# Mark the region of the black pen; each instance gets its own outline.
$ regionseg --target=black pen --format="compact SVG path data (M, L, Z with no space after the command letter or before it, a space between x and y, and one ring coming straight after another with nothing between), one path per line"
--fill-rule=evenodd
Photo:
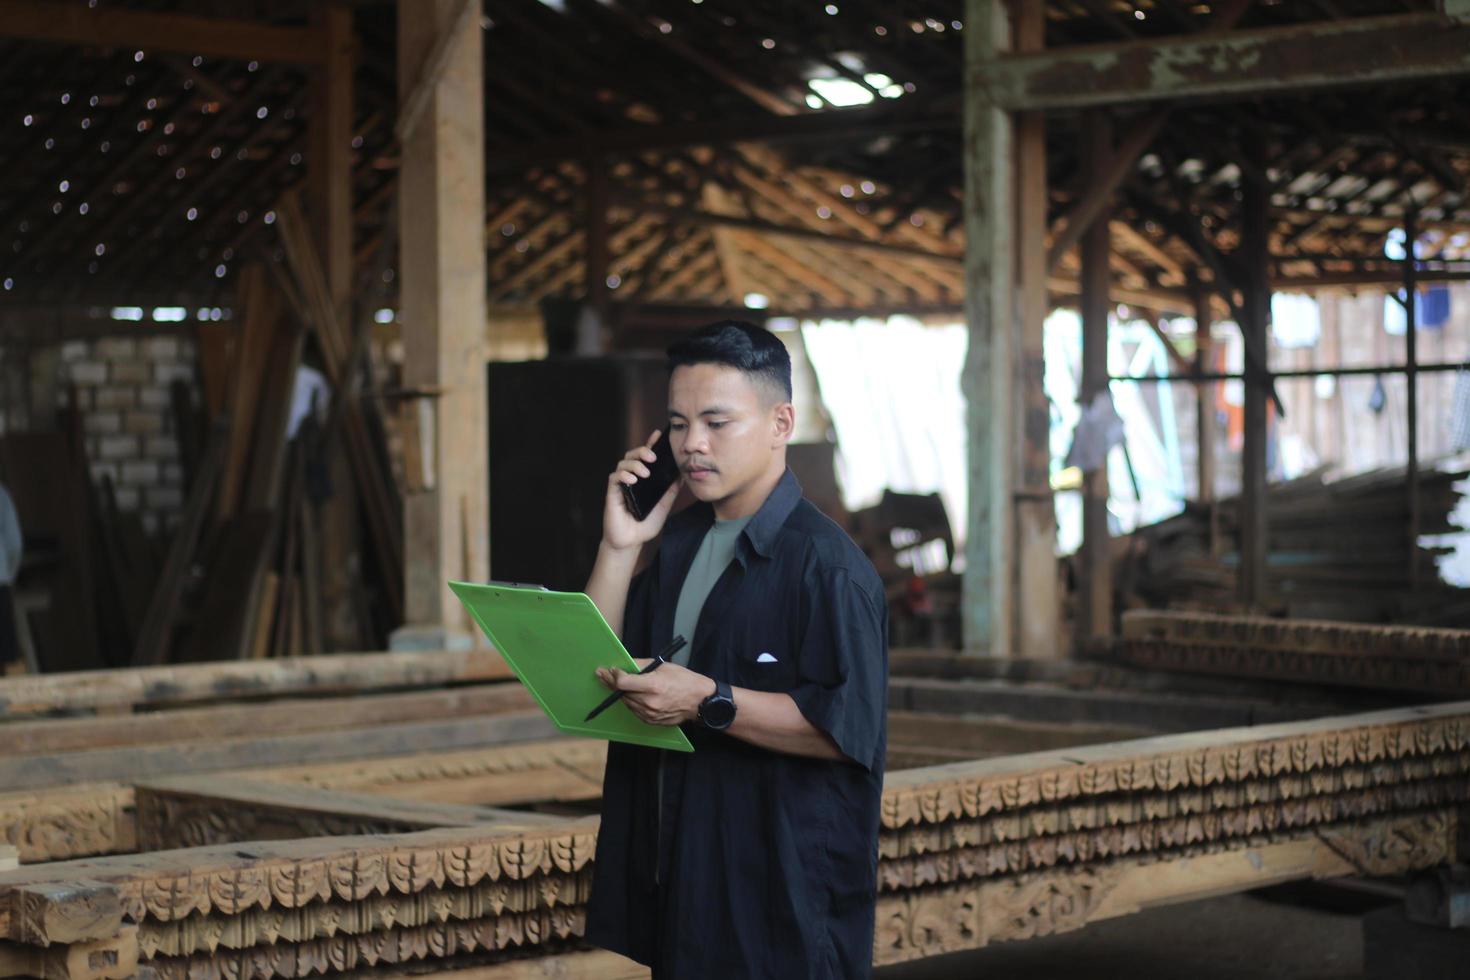
M687 641L682 635L674 638L672 642L651 661L646 667L639 671L639 674L647 674L658 668L686 645ZM591 721L621 698L625 691L616 689L587 715L583 722Z

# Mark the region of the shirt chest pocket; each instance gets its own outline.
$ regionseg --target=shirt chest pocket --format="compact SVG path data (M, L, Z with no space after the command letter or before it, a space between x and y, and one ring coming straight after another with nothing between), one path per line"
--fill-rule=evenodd
M783 640L751 638L730 652L731 682L736 686L754 690L780 692L794 688L798 681L796 645Z

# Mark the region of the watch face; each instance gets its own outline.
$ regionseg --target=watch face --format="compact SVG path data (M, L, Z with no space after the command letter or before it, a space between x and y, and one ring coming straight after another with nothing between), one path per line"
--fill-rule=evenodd
M733 722L735 715L735 706L732 699L715 695L705 700L700 707L700 718L707 727L718 730L727 728Z

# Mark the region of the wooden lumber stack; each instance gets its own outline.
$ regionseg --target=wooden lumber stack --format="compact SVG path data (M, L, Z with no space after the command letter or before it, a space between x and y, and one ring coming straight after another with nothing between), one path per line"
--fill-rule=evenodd
M551 733L521 686L494 682L511 676L501 657L490 651L430 651L413 653L345 654L264 662L206 664L0 678L0 838L29 863L91 854L124 853L137 848L135 785L142 780L249 768L252 778L354 790L382 783L410 784L418 770L426 781L448 782L460 776L465 792L483 791L490 803L524 802L547 786L534 758L520 758L506 743ZM555 792L577 799L600 790L600 779L583 773L592 762L555 753L541 760L566 778ZM492 748L516 758L459 758L457 770L445 772L443 760Z
M880 965L1062 932L1148 907L1311 878L1402 874L1455 861L1470 799L1470 702L1261 727L1194 733L907 770L889 774L883 791L875 963ZM192 779L147 787L151 842L178 849L30 866L0 873L0 972L76 977L117 975L294 977L391 967L447 971L472 965L485 978L583 975L598 954L579 953L597 833L597 819L482 811L215 779ZM245 842L241 835L271 832L309 834L333 825L362 827L378 833ZM202 827L229 842L187 847Z
M313 243L296 192L288 191L277 207L277 224L295 288L288 291L301 321L310 329L321 354L325 373L334 390L333 408L326 435L329 440L341 439L345 445L372 545L371 550L380 579L382 601L386 603L395 624L403 621L403 541L402 504L387 456L384 424L361 389L371 373L362 369L367 350L368 316L361 312L355 326L347 320L351 313L334 307L321 259ZM387 251L380 248L379 265L386 263Z
M359 617L357 634L366 646L385 646L387 632L402 622L402 509L381 425L364 390L365 331L348 329L348 312L331 304L319 257L294 193L286 196L276 210L286 264L248 267L241 274L231 333L206 325L200 339L200 365L204 412L217 410L200 445L185 447L191 460L185 509L142 611L129 606L133 665L293 656L324 652L329 648L323 567L353 565L343 556L323 558L320 528L323 507L360 498L373 564L352 579L352 607L378 613ZM298 369L310 349L333 389L323 425L310 418L289 442L287 429ZM347 450L353 486L332 488L322 475L338 442ZM356 527L355 511L344 523Z
M1470 631L1422 627L1367 625L1308 620L1288 620L1195 613L1137 610L1123 614L1122 634L1112 653L1118 661L1146 668L1313 684L1409 692L1421 697L1442 699L1470 696Z
M1267 610L1292 617L1367 622L1396 622L1435 626L1470 626L1470 590L1444 584L1435 563L1447 549L1409 545L1409 518L1404 471L1400 467L1328 483L1318 474L1268 487ZM1239 499L1220 500L1214 513L1192 504L1182 514L1139 530L1119 542L1117 578L1123 608L1182 609L1230 613L1243 612L1236 591ZM1461 530L1449 521L1460 495L1455 486L1470 473L1429 471L1420 474L1421 535L1437 535Z

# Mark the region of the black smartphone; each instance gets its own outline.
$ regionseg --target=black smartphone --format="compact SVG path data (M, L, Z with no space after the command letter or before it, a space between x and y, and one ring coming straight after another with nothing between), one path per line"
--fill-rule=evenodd
M680 473L672 448L667 427L652 447L656 460L648 465L651 476L638 479L632 486L622 483L621 487L626 505L636 519L642 521L654 509L670 486L679 479Z

